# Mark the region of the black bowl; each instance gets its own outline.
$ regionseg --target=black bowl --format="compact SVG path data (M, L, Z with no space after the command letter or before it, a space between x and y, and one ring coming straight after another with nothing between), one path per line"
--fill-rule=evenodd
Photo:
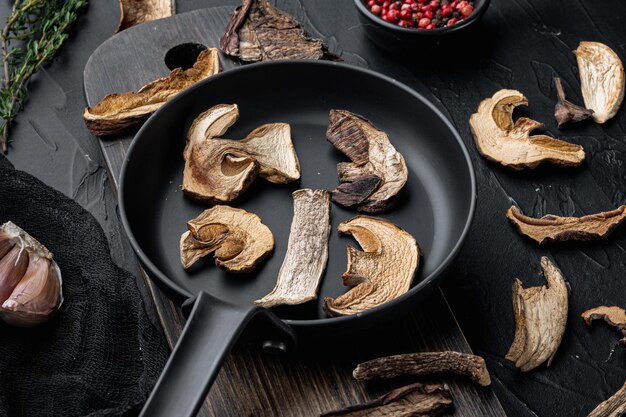
M462 21L451 26L427 30L414 28L405 28L386 21L371 12L366 5L366 0L354 0L362 24L366 34L376 45L395 53L401 53L418 49L424 47L430 47L436 45L456 42L460 39L468 41L468 37L484 14L491 0L474 0L474 11L470 16Z

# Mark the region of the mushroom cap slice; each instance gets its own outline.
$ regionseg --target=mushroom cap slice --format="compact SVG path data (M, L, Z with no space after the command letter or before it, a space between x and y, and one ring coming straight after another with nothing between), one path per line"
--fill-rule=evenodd
M133 26L153 20L171 16L175 13L175 0L119 0L121 13L120 20L117 28L116 33Z
M578 166L585 160L585 154L583 148L578 145L572 144L544 135L530 135L530 131L543 126L543 124L522 116L513 123L512 115L514 108L521 104L527 105L528 101L519 91L503 89L497 92L490 98L483 100L480 104L477 111L470 118L470 125L478 151L486 158L505 166L517 170L528 168L534 168L544 162L565 166Z
M199 259L214 252L216 266L227 271L235 273L244 273L252 271L272 250L274 246L273 234L267 226L263 224L258 216L244 210L222 205L218 205L204 211L198 216L187 223L189 230L182 234L180 242L181 262L185 269L189 268Z
M342 276L344 285L355 286L344 294L334 299L329 297L325 298L325 310L330 316L347 315L360 313L394 299L408 291L418 267L421 254L420 248L414 238L409 234L389 221L365 216L358 216L341 223L338 227L339 232L353 235L364 251L358 250L351 246L347 246L348 263L346 272Z
M196 118L188 131L184 153L185 164L183 176L183 191L194 199L216 203L223 203L232 201L248 188L257 175L272 183L285 184L300 178L300 165L291 138L290 126L285 123L266 124L255 129L242 140L233 140L220 138L240 118L237 104L222 104L213 107Z
M98 136L117 134L142 122L151 114L157 110L168 100L176 94L194 84L219 72L219 58L217 49L211 48L201 52L193 66L185 71L180 68L175 69L166 77L158 79L133 92L109 94L93 107L88 107L84 110L83 117L86 124L91 133Z
M574 52L578 63L582 94L586 108L594 111L591 117L598 123L604 123L616 114L624 98L625 80L624 69L621 61L617 54L606 45L598 42L582 41Z
M622 334L622 339L618 342L622 346L626 346L626 310L617 306L601 306L584 311L581 315L586 325L590 326L595 319L603 319Z

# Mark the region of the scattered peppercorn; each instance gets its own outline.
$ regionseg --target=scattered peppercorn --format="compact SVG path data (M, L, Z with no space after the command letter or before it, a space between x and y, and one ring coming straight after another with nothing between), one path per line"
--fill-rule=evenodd
M465 0L364 0L372 13L377 16L390 23L394 23L401 27L423 29L432 29L451 26L468 18L474 12L474 2Z

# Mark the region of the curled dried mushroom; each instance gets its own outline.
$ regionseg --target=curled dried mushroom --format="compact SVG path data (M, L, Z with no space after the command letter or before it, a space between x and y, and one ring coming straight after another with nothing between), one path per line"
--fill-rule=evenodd
M149 116L161 107L165 102L178 93L194 84L219 72L219 60L217 48L210 48L201 52L193 66L185 71L180 68L175 69L166 77L156 80L133 92L109 94L93 107L88 107L84 110L83 117L86 124L91 133L98 136L110 135L120 133L141 123Z
M621 61L615 52L606 45L598 42L588 42L582 41L575 52L579 69L579 73L583 98L586 107L594 111L592 118L598 123L604 123L616 114L624 98L625 80L624 69Z
M350 290L336 298L325 297L325 311L331 316L348 315L360 313L394 299L408 291L418 267L421 254L419 247L411 235L392 223L385 220L364 216L358 216L347 221L340 223L338 227L339 232L353 235L364 251L357 250L349 244L347 247L348 263L346 272L342 276L344 285L354 286Z
M621 333L622 337L619 341L619 345L626 347L626 310L617 306L600 306L595 308L587 310L581 314L581 316L587 326L590 326L594 320L602 319Z
M252 271L272 250L274 246L273 234L267 226L263 224L258 216L244 210L222 205L218 205L204 211L198 216L187 223L188 231L182 234L180 242L181 265L186 269L192 266L197 260L214 252L215 264L221 269L234 273L244 273Z
M285 123L275 123L263 125L255 129L242 140L229 140L221 137L240 118L237 104L222 104L211 108L197 117L188 131L184 153L185 161L182 190L188 196L197 200L215 203L223 203L232 201L248 188L257 175L272 183L283 184L291 182L300 178L300 165L291 138L290 126Z
M513 285L513 306L515 317L515 338L505 358L514 362L516 367L525 372L532 370L546 361L549 367L559 346L566 327L568 308L568 289L564 278L560 270L546 257L541 257L541 266L548 285L539 287L523 288L520 280L516 279Z
M171 16L175 13L175 0L120 0L121 19L115 32L119 32L129 27L150 21Z
M375 359L360 364L353 370L353 377L359 381L366 381L374 379L384 379L393 378L405 375L429 375L437 373L453 373L466 376L483 387L491 384L490 376L483 358L475 355L451 351L443 352L423 352L394 355Z
M507 212L506 216L517 228L520 233L534 240L541 245L547 243L551 242L572 240L583 241L599 238L605 238L618 226L623 222L626 217L626 204L614 210L580 217L561 217L553 215L547 215L540 218L536 218L525 216L516 206L512 206Z
M587 417L618 417L623 416L626 412L626 382L617 392L608 399L603 402L597 406L594 410L587 415Z
M559 129L564 125L571 122L578 122L586 119L592 116L593 111L574 104L567 100L561 80L559 77L555 77L554 80L557 92L558 100L557 104L555 106L555 118L557 121Z
M543 162L566 166L578 166L585 160L585 154L583 148L578 145L572 144L544 135L530 135L531 131L543 126L543 124L525 117L520 117L513 123L512 115L514 108L521 104L527 105L528 101L519 91L503 89L481 102L476 113L470 117L470 126L478 151L486 158L507 167L517 170L528 168L534 168Z
M338 164L338 170L339 178L342 184L332 191L332 198L334 202L347 207L356 207L360 212L375 213L383 212L391 208L397 195L407 182L408 178L408 170L403 156L392 145L386 133L378 129L370 122L364 118L348 111L342 110L330 110L330 124L326 133L327 139L340 151L353 162Z

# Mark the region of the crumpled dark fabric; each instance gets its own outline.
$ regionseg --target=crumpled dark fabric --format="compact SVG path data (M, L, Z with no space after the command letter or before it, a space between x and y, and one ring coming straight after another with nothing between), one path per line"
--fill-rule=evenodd
M64 299L62 307L50 321L38 327L22 329L0 323L0 416L64 416L133 416L138 414L165 363L168 352L163 334L149 319L133 275L117 267L111 259L107 239L95 218L76 203L28 174L15 170L5 158L0 155L0 223L10 220L24 229L51 250L62 272Z

